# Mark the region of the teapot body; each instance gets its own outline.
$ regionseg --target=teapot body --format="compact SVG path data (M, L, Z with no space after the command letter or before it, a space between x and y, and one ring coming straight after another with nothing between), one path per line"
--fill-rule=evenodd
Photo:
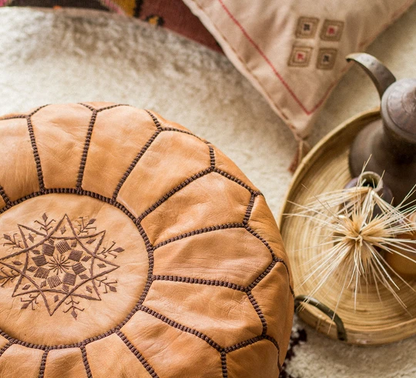
M350 172L353 177L359 176L363 169L375 172L382 176L385 183L392 190L394 197L394 204L399 205L403 200L407 203L416 198L415 194L409 198L408 194L416 184L416 79L404 79L396 81L393 75L382 63L367 54L354 54L350 58L361 65L376 85L381 98L380 113L381 119L374 121L365 127L357 136L351 146L349 157Z
M393 202L396 206L401 203L412 189L416 183L416 167L415 154L410 154L411 159L404 159L402 154L396 153L400 147L392 136L385 132L384 122L380 119L367 125L357 136L351 146L349 157L349 166L352 177L358 177L362 172L365 165L365 171L372 171L377 173L382 176L385 183L393 192ZM416 196L411 196L406 202L413 200ZM410 145L409 150L414 147Z

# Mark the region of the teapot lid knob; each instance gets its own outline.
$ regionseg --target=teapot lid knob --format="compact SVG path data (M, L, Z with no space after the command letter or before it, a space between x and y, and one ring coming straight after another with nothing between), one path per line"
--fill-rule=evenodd
M402 79L393 84L386 94L385 107L389 117L396 127L401 131L407 134L412 139L416 139L416 79ZM382 113L386 112L383 108Z

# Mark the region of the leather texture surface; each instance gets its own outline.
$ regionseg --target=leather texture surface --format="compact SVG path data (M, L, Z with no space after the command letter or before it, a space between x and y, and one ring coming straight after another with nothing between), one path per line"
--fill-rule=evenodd
M0 118L0 138L2 149L0 176L0 227L2 238L0 245L0 377L277 377L288 346L293 314L293 294L289 268L277 225L261 193L227 157L208 142L194 135L184 127L166 120L155 113L130 106L97 102L93 103L44 106L27 113L10 115Z

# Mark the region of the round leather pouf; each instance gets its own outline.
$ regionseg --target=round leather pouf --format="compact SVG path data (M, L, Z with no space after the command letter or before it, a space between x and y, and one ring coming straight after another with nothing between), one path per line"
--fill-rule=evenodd
M28 113L8 115L0 119L0 236L0 377L40 377L277 377L285 356L290 334L293 311L293 299L286 257L278 229L262 195L230 160L208 142L199 138L180 125L169 122L151 112L124 105L101 103L47 105Z

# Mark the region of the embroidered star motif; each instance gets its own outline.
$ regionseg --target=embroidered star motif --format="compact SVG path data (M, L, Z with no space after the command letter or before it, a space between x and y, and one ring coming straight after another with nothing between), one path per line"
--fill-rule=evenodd
M85 223L83 218L76 228L66 214L58 223L50 219L44 214L43 221L34 221L40 226L40 230L22 225L18 225L19 233L12 237L5 235L8 245L19 250L0 259L2 270L8 267L11 273L19 275L12 296L21 298L23 310L31 305L33 309L38 299L42 298L51 317L63 303L69 307L65 312L72 310L71 314L76 319L77 311L84 311L78 306L79 302L75 299L102 300L98 287L105 285L106 275L119 268L119 266L109 261L105 253L98 254L105 235L105 231L88 234L96 228L91 225L95 220ZM109 287L111 292L116 292L115 287ZM123 251L122 247L118 248L118 252Z

